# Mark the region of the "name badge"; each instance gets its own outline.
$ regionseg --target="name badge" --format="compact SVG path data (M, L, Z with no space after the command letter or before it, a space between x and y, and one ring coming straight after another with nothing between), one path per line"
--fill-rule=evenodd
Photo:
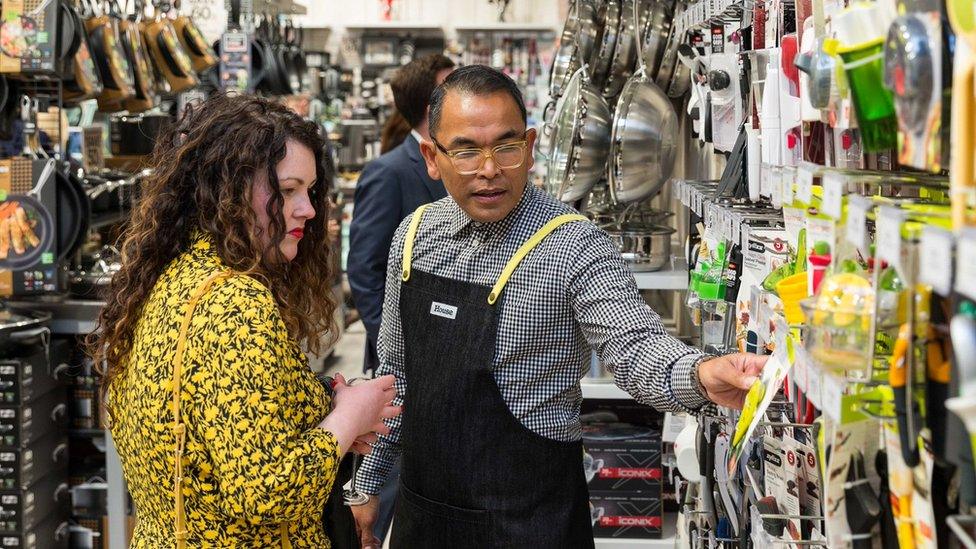
M458 309L457 307L437 302L432 302L430 314L441 317L453 320L456 319Z

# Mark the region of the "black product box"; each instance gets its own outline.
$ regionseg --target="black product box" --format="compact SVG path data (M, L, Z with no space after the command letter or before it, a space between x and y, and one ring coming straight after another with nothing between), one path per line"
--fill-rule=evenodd
M65 476L56 472L44 478L25 490L0 490L0 532L19 533L28 531L39 525L52 515L63 516L69 512L70 491Z
M68 521L56 514L45 520L34 528L23 533L5 534L0 535L0 547L5 548L30 549L65 549L69 548L70 532L70 525Z
M0 450L0 489L6 490L25 489L40 479L55 471L63 471L68 466L68 438L54 430L47 435L29 444L28 448L9 450Z
M27 404L18 406L0 405L0 448L22 448L48 434L59 429L64 422L67 414L66 391L57 389Z
M660 431L649 427L618 423L596 423L583 426L584 468L589 489L593 491L660 492L662 483L662 444Z
M55 389L59 384L54 372L60 367L66 368L70 358L70 345L67 340L55 339L50 342L49 350L38 347L32 355L21 358L12 358L0 359L0 405L19 405L43 396Z
M591 516L595 538L661 539L662 535L663 521L663 512L660 491L654 492L649 491L637 493L605 492L590 492Z

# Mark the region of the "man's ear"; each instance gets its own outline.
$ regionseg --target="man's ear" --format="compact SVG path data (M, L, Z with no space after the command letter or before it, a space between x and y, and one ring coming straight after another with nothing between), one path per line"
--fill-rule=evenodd
M439 168L436 163L437 147L430 141L425 139L421 141L420 148L427 167L428 175L435 180L440 180L441 176Z

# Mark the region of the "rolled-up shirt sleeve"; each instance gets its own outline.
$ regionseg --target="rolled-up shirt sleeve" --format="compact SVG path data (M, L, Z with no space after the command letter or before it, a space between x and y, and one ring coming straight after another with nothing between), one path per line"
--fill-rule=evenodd
M695 411L707 402L692 380L692 370L703 354L668 334L659 317L646 303L640 294L633 275L606 233L596 228L585 227L578 241L579 246L571 256L566 271L568 291L575 317L587 341L596 351L599 359L613 376L615 384L640 402L662 411Z
M404 238L413 215L410 215L401 223L394 236L389 255L382 318L377 347L380 364L376 375L394 375L397 395L392 403L397 406L403 405L407 387L406 375L404 365L404 344L399 312L399 302ZM401 452L400 441L402 429L402 416L386 421L391 433L380 437L370 454L366 456L357 471L355 482L355 489L366 494L374 495L379 493Z

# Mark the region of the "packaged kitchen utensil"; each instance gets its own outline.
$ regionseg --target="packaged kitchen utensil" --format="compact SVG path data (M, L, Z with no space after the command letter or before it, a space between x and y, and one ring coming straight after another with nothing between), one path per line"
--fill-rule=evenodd
M660 433L652 428L620 423L595 423L585 425L583 429L584 465L587 474L588 486L591 491L644 491L659 492L662 484L662 450Z
M52 515L63 516L67 511L70 493L68 484L60 474L50 474L26 490L0 490L0 531L10 533L16 533L28 531L41 524Z
M615 492L600 492L594 491L590 493L591 517L593 524L594 537L599 538L626 539L660 539L662 535L663 517L663 509L660 491L623 494Z

